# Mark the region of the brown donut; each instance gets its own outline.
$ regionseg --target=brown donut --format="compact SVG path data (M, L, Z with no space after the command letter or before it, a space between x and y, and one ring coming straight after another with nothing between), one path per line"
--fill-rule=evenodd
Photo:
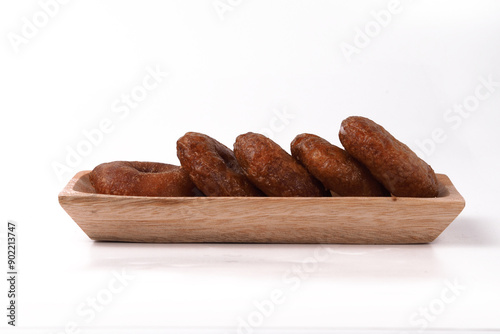
M340 140L347 152L367 167L375 178L385 186L394 196L407 197L438 197L438 183L434 170L405 145L396 139L385 129L368 118L354 116L345 119L342 123L339 134Z
M297 196L314 197L325 196L326 192L322 184L306 171L307 170L277 144L270 139L262 135L254 133L247 133L237 137L234 147L235 156L247 177L260 189L268 196L281 196L288 197Z
M104 194L134 196L182 197L187 196L193 196L199 193L189 177L187 172L180 167L168 164L149 162L127 161L115 161L101 164L94 168L89 177L90 181L97 193Z
M372 176L368 170L345 151L322 138L312 134L300 134L291 142L291 150L292 156L296 159L316 178L323 183L326 188L341 196L385 196L389 194L379 182Z
M262 196L263 194L246 178L233 153L230 149L216 140L206 135L193 132L188 132L177 141L177 154L182 166L188 173L195 185L207 196Z

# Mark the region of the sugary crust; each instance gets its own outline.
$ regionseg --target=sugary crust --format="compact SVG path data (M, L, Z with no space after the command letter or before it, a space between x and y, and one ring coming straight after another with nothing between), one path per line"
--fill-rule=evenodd
M97 193L104 194L134 196L144 196L173 197L195 196L198 192L195 186L190 179L187 172L180 167L168 164L149 162L127 161L116 161L98 165L90 174L89 178Z
M227 147L216 140L204 134L192 132L188 132L177 141L177 154L182 166L188 173L195 185L207 196L262 196L263 194L247 179L237 161L233 152Z
M407 197L438 197L438 183L434 170L405 145L396 139L382 127L369 119L357 116L346 118L342 123L339 135L340 140L347 152L367 167L375 178L385 186L394 196Z
M330 143L321 137L311 134L300 134L291 142L291 150L292 156L296 159L316 178L323 183L326 188L341 196L386 196L390 194L387 191L371 174L367 169L344 150Z
M288 197L297 196L314 197L325 196L325 190L321 183L308 173L307 170L277 144L268 138L262 135L252 132L238 136L234 145L234 152L236 157L246 176L260 189L268 196L279 196Z

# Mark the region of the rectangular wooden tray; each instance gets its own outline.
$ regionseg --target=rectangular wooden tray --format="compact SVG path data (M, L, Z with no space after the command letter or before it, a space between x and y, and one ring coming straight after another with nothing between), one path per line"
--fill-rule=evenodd
M96 194L88 178L89 171L83 171L76 174L59 194L59 202L64 209L88 236L91 240L111 241L177 243L220 242L263 243L332 243L355 244L400 244L429 243L439 236L464 208L465 202L446 175L437 174L441 186L440 195L436 198L370 197L326 197L320 198L286 197L153 197L123 196Z

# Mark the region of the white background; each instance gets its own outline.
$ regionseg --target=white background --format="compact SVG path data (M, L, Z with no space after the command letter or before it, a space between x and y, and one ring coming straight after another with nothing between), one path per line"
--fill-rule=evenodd
M8 218L18 223L19 245L19 325L49 333L65 332L65 326L75 324L80 332L94 328L220 328L235 334L240 320L256 315L255 303L268 299L274 288L283 292L286 298L257 328L354 328L421 329L419 308L437 306L450 281L464 287L426 323L431 329L500 329L500 231L498 210L500 122L500 1L403 1L378 32L374 14L388 9L389 1L134 1L72 1L59 5L45 23L38 1L4 1L0 4L1 174L1 252L5 252L5 233ZM90 169L102 162L116 160L141 160L177 163L175 141L187 131L201 131L232 147L236 135L249 131L267 133L286 149L296 134L311 131L339 145L337 134L341 120L350 115L363 115L374 119L415 150L440 173L447 174L468 202L460 217L432 244L407 246L366 246L330 245L331 255L303 277L298 288L283 277L317 252L316 245L166 245L93 243L58 205L57 194L77 171ZM90 298L104 295L114 273L123 271L135 277L90 320L76 311ZM168 72L168 76L128 113L115 111L123 95L138 90L149 68ZM113 124L107 133L86 148L84 131L91 132L104 120ZM68 167L68 152L79 147L84 153ZM2 278L0 305L7 305L6 286ZM341 49L349 43L358 52L347 57ZM39 27L26 36L26 24L37 20ZM449 108L471 103L461 116ZM283 122L275 121L276 113L292 115ZM364 29L372 29L368 38L359 37ZM483 80L495 82L488 93ZM58 176L53 166L67 166ZM226 11L218 12L214 5L226 6ZM428 141L438 132L438 140Z

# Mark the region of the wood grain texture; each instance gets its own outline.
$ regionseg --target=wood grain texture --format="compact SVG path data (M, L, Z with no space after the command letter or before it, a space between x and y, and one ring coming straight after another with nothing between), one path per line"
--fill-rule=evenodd
M64 209L92 240L111 241L179 243L192 242L290 243L392 244L429 243L439 236L464 208L465 202L446 175L438 174L441 189L439 198L365 197L325 197L319 198L287 197L148 197L106 195L96 194L88 179L89 170L77 173L59 195L59 202Z

